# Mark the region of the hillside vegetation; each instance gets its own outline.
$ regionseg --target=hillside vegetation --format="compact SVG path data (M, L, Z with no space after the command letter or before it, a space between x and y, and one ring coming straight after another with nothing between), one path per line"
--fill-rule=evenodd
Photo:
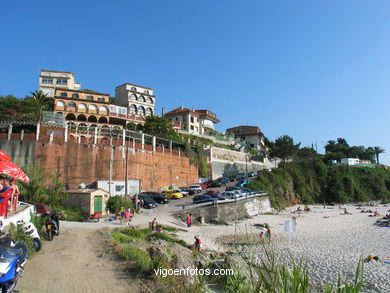
M299 144L295 145L291 137L289 142L291 151L288 155L278 156L284 159L281 163L279 168L276 168L271 171L265 170L259 174L257 179L250 184L250 187L255 190L268 192L273 206L278 208L288 205L300 203L306 204L321 203L335 203L360 202L374 200L380 200L384 202L390 201L390 170L383 166L379 165L375 167L350 167L346 165L335 165L329 164L329 158L333 153L328 151L325 155L317 154L312 148L303 148L299 149ZM376 153L372 151L369 155L367 159L373 159ZM274 144L286 142L285 136L283 140L277 140ZM350 147L345 143L347 152L356 147ZM369 149L361 148L366 156ZM347 157L347 154L341 154L340 157Z

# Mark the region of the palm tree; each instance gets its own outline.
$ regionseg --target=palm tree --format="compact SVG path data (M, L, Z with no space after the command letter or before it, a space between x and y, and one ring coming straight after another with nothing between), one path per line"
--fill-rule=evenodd
M31 110L37 122L40 122L42 119L42 111L46 110L50 109L49 108L52 104L52 99L47 97L47 94L44 94L41 90L37 91L38 90L31 92L32 96L31 97L27 97L26 99L30 104Z
M373 148L375 153L376 157L377 164L379 164L379 154L384 153L385 151L385 150L378 146L376 146Z

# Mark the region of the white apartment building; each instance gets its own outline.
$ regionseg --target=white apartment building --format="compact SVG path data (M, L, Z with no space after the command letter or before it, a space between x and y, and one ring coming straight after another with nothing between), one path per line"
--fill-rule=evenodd
M342 158L341 160L341 164L345 164L350 166L357 165L361 162L360 161L358 158Z
M128 115L132 115L137 116L142 118L148 116L155 115L155 100L156 98L153 93L153 89L128 83L126 83L115 88L115 105L126 107Z
M188 133L196 135L208 135L215 130L215 124L221 121L216 118L216 114L208 110L191 110L183 107L179 107L169 112L164 115L172 124L179 125L179 129Z
M39 88L43 93L47 94L47 97L55 97L55 89L61 89L80 90L81 84L75 81L75 77L74 73L70 72L57 71L47 70L41 70L41 73L39 77Z

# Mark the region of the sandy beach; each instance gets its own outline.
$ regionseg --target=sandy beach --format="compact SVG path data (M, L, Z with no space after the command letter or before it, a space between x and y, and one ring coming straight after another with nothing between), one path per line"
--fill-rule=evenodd
M278 215L259 215L247 220L225 226L209 225L190 227L188 232L179 232L178 236L187 242L192 243L195 235L199 235L203 241L204 248L222 251L232 249L229 243L248 234L259 235L260 229L253 224L267 223L271 226L273 239L272 244L280 260L288 260L290 254L297 258L302 257L307 262L312 279L316 284L325 284L326 280L335 281L340 273L344 276L354 276L359 259L371 255L382 257L390 257L390 228L374 226L373 224L378 218L370 217L355 206L344 206L351 215L342 215L343 210L336 206L332 207L310 206L312 212L296 214L291 212L296 210L297 206L289 208ZM364 292L390 292L390 283L388 279L390 272L390 264L376 261L365 263L364 275L366 287ZM283 232L283 221L291 220L292 216L297 216L296 232L291 234L291 244L288 248L288 233ZM375 210L380 214L386 214L390 208L381 206L375 207L361 207L367 209ZM256 249L256 245L252 245L251 250ZM259 245L257 252L262 251Z

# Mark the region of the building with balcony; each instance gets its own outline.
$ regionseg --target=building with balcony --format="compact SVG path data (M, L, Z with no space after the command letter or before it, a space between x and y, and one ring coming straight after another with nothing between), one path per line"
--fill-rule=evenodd
M54 109L55 115L64 115L67 124L72 127L80 126L85 127L100 127L109 123L110 115L110 106L109 95L105 93L101 93L89 90L56 89L54 99Z
M115 88L115 105L127 108L127 113L129 122L144 123L145 117L155 115L155 100L156 98L153 93L153 89L128 83L126 83Z
M208 110L191 110L183 107L179 107L167 113L163 116L167 117L170 122L176 124L174 125L180 124L180 132L186 132L190 134L199 135L212 135L215 131L215 124L221 121L216 118L216 114Z
M74 73L70 72L57 71L45 70L41 70L41 73L39 77L39 88L43 93L47 94L47 97L54 97L56 89L61 89L80 90L81 84L75 81L75 77Z
M264 146L264 134L261 132L259 127L255 126L239 126L231 128L230 128L226 130L227 133L231 133L239 142L244 143L250 148L257 149L255 150L260 151Z

